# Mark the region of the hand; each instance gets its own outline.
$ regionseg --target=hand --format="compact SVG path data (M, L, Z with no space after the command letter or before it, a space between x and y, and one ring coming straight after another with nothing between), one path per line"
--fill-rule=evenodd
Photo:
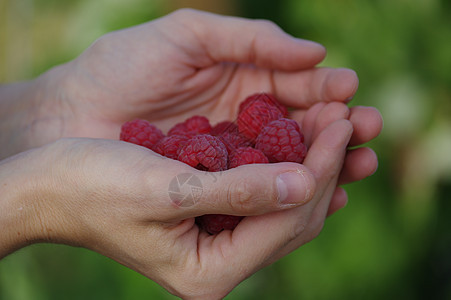
M233 17L226 17L193 10L183 9L151 22L103 36L75 60L48 73L49 81L58 80L61 90L55 98L56 103L47 103L48 111L57 110L60 131L56 131L54 140L60 137L95 137L117 139L121 124L135 118L147 119L164 130L176 123L196 114L208 116L212 123L233 118L236 114L238 103L251 93L264 91L274 93L284 104L299 109L305 109L317 102L345 101L354 95L359 82L353 71L347 69L313 68L326 56L324 47L316 43L291 37L274 24L267 21L254 21ZM49 120L55 120L50 116L43 116L41 125L46 125Z
M314 128L308 138L310 148L304 164L286 163L241 166L224 172L210 173L199 171L179 162L162 157L145 148L124 142L98 139L62 139L52 144L20 154L5 160L0 165L0 175L2 194L0 218L5 225L0 235L2 241L16 239L13 243L1 243L0 257L17 248L39 241L55 242L88 248L107 256L141 273L157 282L174 294L186 298L222 298L247 277L314 238L319 232L325 219L329 202L333 196L352 131L351 122L341 117L337 112L349 113L345 105L329 104L319 110L315 107L309 110L303 119L303 126ZM176 205L171 199L168 189L172 180L182 173L188 173L200 180L203 189L192 205ZM234 231L225 231L215 236L200 231L194 222L194 217L207 213L247 215ZM286 180L279 193L277 179L280 174ZM286 195L286 204L280 203L281 195Z
M308 110L308 113L300 111L295 112L292 117L301 124L305 135L307 144L315 136L329 124L340 119L348 119L351 123L353 127L353 132L348 146L353 147L351 150L347 150L342 169L328 211L327 216L332 214L346 205L348 199L345 190L339 186L364 179L374 173L378 166L377 156L371 148L359 146L368 142L375 138L381 132L383 123L382 119L377 109L370 107L357 106L349 108L342 103L318 103Z
M325 57L325 49L317 43L290 37L274 24L267 21L254 21L184 9L142 25L108 34L97 41L79 57L61 68L58 77L63 79L65 99L60 97L58 119L60 130L55 130L58 137L96 137L117 139L121 125L126 121L136 118L147 119L165 131L174 124L196 114L208 116L212 123L233 118L236 114L238 103L251 93L262 91L271 92L286 105L295 109L290 116L298 120L314 104L335 101L347 102L357 90L358 80L355 73L348 69L314 68ZM356 107L350 114L355 131L351 144L356 146L371 140L379 134L382 124L379 112L371 108ZM364 148L350 152L343 171L345 178L339 182L344 183L360 180L372 174L376 168L377 158L370 149ZM344 190L340 190L341 200L333 202L330 213L345 205L346 197ZM363 168L352 167L362 165L361 161L367 161Z
M325 51L323 47L315 43L290 37L273 24L266 21L253 21L189 10L181 10L152 22L104 36L78 58L67 64L56 67L33 81L26 83L22 93L14 93L15 86L2 86L0 96L13 94L0 114L1 144L0 157L5 157L15 153L51 142L61 137L94 137L118 139L119 128L123 122L137 117L146 118L164 129L192 114L206 115L214 122L229 118L236 113L237 103L249 94L258 91L273 92L281 101L295 109L291 117L300 121L308 108L318 102L317 112L323 107L324 102L337 101L345 102L356 92L358 80L354 72L346 69L314 68L324 57ZM354 129L351 146L357 146L371 140L379 134L382 123L379 112L373 108L354 107L348 115ZM377 166L377 158L369 148L350 150L345 161L340 184L360 180L372 174ZM345 205L347 197L343 190L338 189L331 206L330 214ZM22 102L32 98L31 105Z

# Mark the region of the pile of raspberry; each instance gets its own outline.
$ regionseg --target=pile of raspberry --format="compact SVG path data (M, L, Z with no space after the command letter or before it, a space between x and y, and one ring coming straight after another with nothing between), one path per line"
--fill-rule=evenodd
M176 124L165 135L159 128L145 120L138 119L124 123L121 129L120 140L143 146L166 157L180 161L200 170L212 172L222 171L247 164L263 163L292 162L302 163L307 152L307 148L304 143L304 137L297 122L288 118L288 111L273 95L266 93L258 93L248 97L240 104L237 118L234 122L230 121L223 121L212 126L207 118L203 116L193 116L181 123ZM211 234L216 234L224 230L233 230L244 217L227 215L212 214L197 217L196 222L200 228Z

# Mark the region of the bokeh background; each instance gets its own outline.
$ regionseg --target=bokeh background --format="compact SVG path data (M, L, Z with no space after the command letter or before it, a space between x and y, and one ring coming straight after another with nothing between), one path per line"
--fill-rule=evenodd
M259 272L236 288L226 299L451 299L451 10L451 0L317 0L313 1L301 0L192 1L172 0L0 0L0 82L5 83L33 78L55 65L75 58L97 38L107 32L141 23L164 15L180 7L192 7L217 13L273 20L290 34L319 42L328 48L328 56L321 65L356 69L360 79L360 88L351 104L376 106L382 113L385 121L383 133L369 145L378 152L380 163L377 173L363 181L347 186L350 201L347 207L327 220L324 230L317 239L299 249L277 263ZM17 252L0 262L0 299L10 300L27 299L175 299L171 295L150 280L110 260L90 251L58 245L36 245Z

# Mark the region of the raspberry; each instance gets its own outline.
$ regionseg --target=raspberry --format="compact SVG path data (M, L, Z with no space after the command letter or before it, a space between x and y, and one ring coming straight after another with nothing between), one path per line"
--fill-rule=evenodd
M304 138L296 121L289 119L282 118L271 122L265 126L257 138L255 148L261 150L268 158L269 162L295 162L302 163L305 157L307 150L306 146L303 144Z
M213 127L210 133L211 135L218 136L224 133L225 132L234 132L238 133L238 128L236 124L230 121L223 121L219 123L218 123L214 126Z
M249 97L242 103L241 110L238 115L237 122L238 127L240 132L249 139L254 140L258 135L264 126L270 122L284 117L284 112L281 111L271 100L267 100L266 94L259 94Z
M236 149L241 147L245 147L252 146L253 142L249 139L243 135L237 132L229 132L227 131L222 134L218 136L222 142L223 142L226 147L229 154Z
M189 139L181 150L177 159L187 164L200 170L215 172L216 171L227 170L228 155L226 147L219 138L205 134L197 135Z
M125 123L122 125L120 135L120 140L132 143L149 148L149 149L154 150L155 146L164 136L161 130L156 127L145 120L136 119Z
M240 147L244 147L253 145L253 141L252 141L246 137L239 133L238 127L235 123L228 121L224 121L215 125L212 129L211 134L219 137L226 147L229 154L235 149Z
M203 116L193 116L184 121L185 122L178 123L169 130L168 135L182 135L193 136L197 134L209 134L212 129L208 119Z
M225 215L219 214L211 214L209 215L205 215L197 217L196 220L199 226L210 234L214 235L224 230L233 230L244 217L240 216Z
M120 139L129 142L144 146L169 158L178 160L200 170L214 172L249 164L288 161L301 163L306 155L307 149L303 142L304 138L297 123L289 119L287 110L272 94L260 93L247 97L240 105L236 122L226 121L221 122L212 127L208 119L202 116L193 116L173 126L166 136L155 126L144 120L135 120L122 124ZM219 214L210 214L195 218L200 228L211 234L216 234L224 230L233 230L244 217Z
M244 101L240 103L239 108L239 113L245 109L248 105L255 101L261 101L265 102L269 105L277 107L282 113L284 118L288 117L288 113L287 108L278 101L272 94L266 93L257 93L247 97Z
M255 149L251 147L241 147L243 148L238 148L231 152L229 156L229 168L233 168L237 167L241 165L259 163L269 163L268 159L263 152L257 149Z
M156 152L166 157L177 160L180 150L186 143L189 139L189 137L184 135L170 135L172 136L167 136L160 140L155 147L155 152Z

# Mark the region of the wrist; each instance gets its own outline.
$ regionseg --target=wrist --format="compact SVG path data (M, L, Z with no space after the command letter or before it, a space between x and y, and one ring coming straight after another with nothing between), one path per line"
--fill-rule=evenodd
M62 65L54 68L32 80L5 85L0 85L0 143L2 147L0 150L0 159L7 157L26 150L44 145L57 139L63 135L64 127L64 122L68 114L65 89L66 75L66 65Z
M54 153L49 153L49 147L45 146L12 156L0 162L0 259L5 256L19 249L35 243L44 242L72 244L66 240L65 230L70 219L62 217L61 201L63 197L58 186L60 176L54 166Z
M23 153L11 157L0 162L0 226L2 229L0 232L0 258L9 254L34 242L39 238L35 235L37 210L38 206L33 200L35 182L31 176L27 176L23 163L26 159L27 153Z

